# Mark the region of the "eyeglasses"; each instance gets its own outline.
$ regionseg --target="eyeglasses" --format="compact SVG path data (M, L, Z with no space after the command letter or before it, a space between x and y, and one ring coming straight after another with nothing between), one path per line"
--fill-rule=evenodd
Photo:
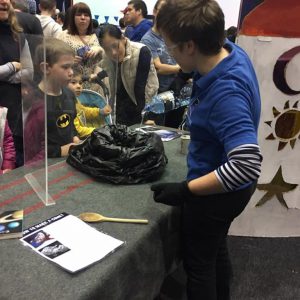
M179 46L179 43L176 44L175 44L168 46L166 44L166 48L169 54L173 53L173 50Z

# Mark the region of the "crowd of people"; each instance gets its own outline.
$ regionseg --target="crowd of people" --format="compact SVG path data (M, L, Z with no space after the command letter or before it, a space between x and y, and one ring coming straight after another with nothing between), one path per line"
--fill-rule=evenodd
M45 144L41 149L31 150L39 147L43 136L39 133L27 137L26 132L33 130L32 126L35 121L42 123L46 121L36 116L36 120L32 121L33 114L42 116L43 106L41 102L43 93L47 95L48 103L53 96L61 97L64 89L71 89L74 94L75 77L81 76L80 83L81 89L93 91L105 99L109 90L110 103L113 107L108 102L105 107L94 109L94 113L90 114L91 110L80 103L80 95L74 98L75 104L75 118L71 117L74 113L69 112L70 121L64 130L56 132L60 141L62 132L66 133L68 126L75 124L75 130L80 131L77 142L86 137L96 128L104 124L114 108L115 122L129 126L141 122L143 109L146 103L151 101L152 97L158 93L170 90L178 91L178 79L183 72L169 53L155 26L155 17L165 0L158 0L153 11L154 20L149 19L146 3L140 0L131 0L123 11L124 15L123 19L125 28L110 24L99 24L92 17L92 12L87 4L79 2L71 6L63 13L57 11L55 0L40 0L36 8L32 9L32 1L24 0L1 0L1 29L0 88L7 96L0 99L0 105L7 108L7 125L10 129L14 142L15 156L13 165L17 167L32 160L33 153L40 153L37 157L43 157L45 150ZM73 63L70 69L69 75L70 84L63 84L56 80L59 76L55 75L52 82L52 73L57 70L50 67L50 61L58 56L53 49L58 42L52 38L63 41L72 51L74 55ZM68 143L60 145L62 151L51 152L52 147L50 135L48 133L48 156L64 156L69 152L64 146L74 144L72 138L68 137ZM151 124L155 123L155 116L151 115L145 121ZM48 109L48 132L51 128L50 115ZM38 57L38 49L42 46L43 52L42 57ZM50 52L54 57L44 61ZM100 71L105 71L103 78L99 78ZM184 84L187 78L181 81L181 88ZM64 115L62 110L57 118ZM93 123L88 119L93 115ZM26 147L26 143L36 146ZM57 128L59 123L53 119ZM41 88L43 81L46 86ZM4 161L6 156L2 154ZM23 131L25 137L23 141Z
M233 219L240 214L248 202L255 188L260 169L262 158L257 140L257 131L260 113L260 100L258 84L251 62L244 51L231 41L235 41L236 31L228 30L228 40L224 28L224 14L215 0L158 0L154 6L153 19L149 18L146 3L141 0L130 0L124 10L120 26L109 24L97 24L88 5L82 2L70 6L65 13L57 13L55 0L40 0L36 11L40 11L39 15L29 14L34 10L27 0L0 0L0 159L1 173L5 173L16 167L35 162L46 157L63 157L68 155L69 149L91 134L94 129L105 124L107 115L114 114L116 123L130 126L141 122L143 108L156 94L170 90L176 93L187 83L193 82L193 91L187 113L187 124L191 139L187 160L188 172L186 180L177 183L160 183L152 186L155 201L168 205L179 206L183 209L183 259L187 277L187 289L188 299L229 299L231 270L226 241L227 232ZM87 107L80 101L84 89L90 90L106 101L104 107ZM156 120L150 115L146 122L153 124Z

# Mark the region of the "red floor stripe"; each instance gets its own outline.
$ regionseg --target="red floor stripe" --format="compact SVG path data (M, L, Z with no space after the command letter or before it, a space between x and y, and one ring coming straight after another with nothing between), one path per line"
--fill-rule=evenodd
M51 197L56 201L64 195L68 194L79 188L88 184L95 181L92 179L86 179L74 185L68 187L67 189L63 190L56 194ZM43 202L39 202L35 204L24 209L24 215L25 215L29 214L38 209L45 206Z
M61 161L63 162L60 162L56 164L48 166L48 170L51 172L60 168L67 166L67 165L66 161Z
M8 199L7 199L0 203L0 207L4 206L18 200L34 193L34 191L32 188L24 192L14 196ZM56 183L72 176L74 176L74 172L69 172L64 175L54 179L49 182L49 185L52 185Z
M7 205L13 202L23 198L30 195L34 193L35 192L31 189L29 190L27 190L27 191L10 198L0 203L0 207Z
M75 175L76 174L72 171L70 171L64 175L60 177L58 177L49 181L49 185L52 185L69 177L71 177Z
M19 184L22 184L26 182L26 180L23 176L23 178L21 178L14 180L7 184L0 186L0 191L2 191L6 189L8 189ZM64 161L61 162L54 165L49 166L49 171L51 172L65 166L66 164L66 162Z
M0 187L0 191L7 189L19 184L23 184L26 180L25 178L21 178L16 180L15 180L7 184L1 185ZM0 175L0 176L4 176L2 175Z

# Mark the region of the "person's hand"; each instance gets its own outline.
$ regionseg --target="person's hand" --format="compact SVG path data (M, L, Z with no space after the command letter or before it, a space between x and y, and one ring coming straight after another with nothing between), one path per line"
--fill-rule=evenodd
M174 65L176 72L174 73L179 73L181 71L181 67L177 64L175 65Z
M146 125L150 125L155 126L156 124L154 120L148 120L143 123Z
M112 110L110 105L106 105L103 109L100 110L100 114L105 116L110 114Z
M75 136L73 138L73 143L78 144L80 144L82 142L79 137Z
M74 64L80 64L82 61L82 57L77 55L76 55L74 59Z
M3 170L2 171L3 175L4 174L9 172L13 169L5 169Z
M78 145L75 143L71 143L61 146L61 157L64 157L68 155L69 154L69 150L71 146Z
M13 65L17 73L21 68L21 63L19 62L14 61L10 63L14 64Z
M97 74L93 74L95 73L91 74L90 73L89 81L92 82L97 78Z
M92 47L91 47L89 51L86 52L85 56L86 60L88 58L92 58L98 56L96 55L101 55L102 58L102 48L98 46L94 46Z
M150 189L154 192L153 197L154 201L156 202L163 203L167 205L176 206L182 205L187 197L191 196L192 194L188 187L188 183L185 181L177 183L161 183L153 184Z

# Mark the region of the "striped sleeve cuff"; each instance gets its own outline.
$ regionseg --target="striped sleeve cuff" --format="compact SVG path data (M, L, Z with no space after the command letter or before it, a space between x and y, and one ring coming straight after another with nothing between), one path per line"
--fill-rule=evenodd
M225 190L228 191L233 191L246 184L252 182L258 178L261 171L261 167L262 157L259 146L254 144L247 144L236 147L228 153L228 161L217 169L215 170L215 174Z

